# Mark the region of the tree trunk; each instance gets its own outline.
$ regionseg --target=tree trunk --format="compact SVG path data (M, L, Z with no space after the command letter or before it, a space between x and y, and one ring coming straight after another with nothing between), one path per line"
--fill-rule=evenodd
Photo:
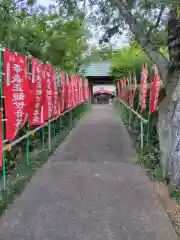
M169 105L161 109L159 109L159 115L157 127L159 136L159 140L160 148L162 154L161 159L161 163L163 178L165 179L169 179L173 182L179 187L180 187L180 80L177 80L178 84L175 89L172 99Z
M168 27L168 45L170 65L166 80L165 91L170 101L166 101L164 105L159 109L159 116L157 130L158 128L159 137L160 149L162 153L161 161L162 171L164 179L168 177L172 181L180 188L180 81L179 77L180 69L180 19L177 18L177 13L176 9L172 9L169 14ZM171 87L174 85L175 87Z

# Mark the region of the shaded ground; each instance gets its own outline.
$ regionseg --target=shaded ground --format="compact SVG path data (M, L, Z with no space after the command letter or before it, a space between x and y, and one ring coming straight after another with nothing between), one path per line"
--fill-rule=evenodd
M11 240L111 240L156 240L177 239L169 218L155 195L151 184L144 172L140 167L129 162L132 158L134 154L129 137L124 127L120 123L118 118L110 106L94 106L92 112L86 115L77 127L70 135L65 143L58 148L54 156L52 156L44 167L37 172L20 197L15 202L5 214L0 221L0 239Z

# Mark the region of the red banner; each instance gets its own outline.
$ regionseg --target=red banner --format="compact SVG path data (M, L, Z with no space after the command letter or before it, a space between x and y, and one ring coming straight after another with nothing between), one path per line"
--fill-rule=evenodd
M43 67L44 75L45 89L46 95L44 99L43 107L43 111L44 119L45 121L50 119L53 115L54 96L53 89L53 80L52 78L53 74L53 70L52 66L48 64L44 64Z
M80 81L78 82L80 82L79 86L80 88L79 93L80 91L80 104L84 102L83 91L83 87L82 80L80 77Z
M76 105L78 105L80 101L79 100L79 78L80 77L76 76L75 81L75 93Z
M70 83L70 107L73 107L73 80L71 76L69 83Z
M42 68L42 64L37 60L31 56L30 58L31 64L31 69L30 82L29 80L30 86L30 97L28 111L29 124L32 125L39 125L43 124L42 104L43 98L43 81Z
M74 74L73 79L73 87L74 101L74 106L78 105L77 104L77 78Z
M75 75L74 74L73 79L74 93L74 106L78 105L77 104L77 76Z
M134 85L133 94L134 96L137 90L137 82L136 73L134 71Z
M152 81L151 88L150 104L150 112L155 112L157 110L157 106L159 95L161 82L160 79L158 72L157 66L155 64L154 67L154 77Z
M125 101L127 101L127 93L126 84L126 80L121 80L121 87L122 91L121 89L122 95L122 99Z
M65 89L65 105L66 109L69 109L70 107L70 85L69 78L68 74L66 74Z
M142 110L146 109L146 101L148 90L148 81L147 83L148 76L148 72L147 67L144 63L142 70L141 81L141 106Z
M130 106L134 105L133 104L133 94L132 89L131 76L129 72L129 77L127 77L128 87L128 101Z
M85 78L84 81L84 100L86 100L87 101L89 96L87 95L89 94L88 91L88 79Z
M72 101L72 105L73 107L76 106L75 95L75 77L73 74L71 77L71 87Z
M28 102L29 100L28 96L29 94L29 85L27 72L28 68L26 57L22 55L16 54L10 51L6 51L3 53L4 63L4 82L3 86L4 94L5 116L7 120L6 123L6 139L11 141L15 138L18 132L24 125L27 119Z
M65 93L65 76L64 72L60 72L60 112L63 113L64 109L64 105L65 101L64 103Z

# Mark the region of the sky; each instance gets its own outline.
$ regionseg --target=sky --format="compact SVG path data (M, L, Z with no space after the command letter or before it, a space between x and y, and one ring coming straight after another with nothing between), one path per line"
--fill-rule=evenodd
M111 41L113 49L114 48L118 49L128 45L127 40L127 38L126 37L122 35L122 37L121 35L118 39L116 38L117 39L113 38ZM90 44L98 44L99 40L99 39L97 35L98 32L98 36L99 35L99 29L96 33L95 29L93 35L93 36L91 40L90 39ZM37 0L37 3L42 5L47 6L50 4L54 4L55 2L55 0Z
M38 0L37 2L42 5L47 6L50 4L52 4L56 1L52 0Z

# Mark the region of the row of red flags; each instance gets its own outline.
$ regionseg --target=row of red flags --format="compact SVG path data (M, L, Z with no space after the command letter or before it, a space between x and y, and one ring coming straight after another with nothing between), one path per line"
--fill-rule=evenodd
M135 72L134 73L134 79L133 86L132 88L131 77L127 77L127 79L125 80L121 80L117 81L117 92L118 98L119 98L126 102L132 107L133 107L133 103L135 96L137 92L137 80ZM157 109L157 105L159 96L161 81L158 72L157 66L155 64L154 67L154 75L151 83L150 98L150 107L149 111L154 113ZM147 106L148 86L148 69L147 64L143 64L142 68L141 79L141 93L140 91L141 97L140 101L141 105L141 110L145 110Z
M9 141L14 140L18 132L24 125L27 120L30 126L36 126L43 125L44 122L54 117L60 116L64 111L79 105L88 100L89 96L88 80L86 79L82 80L80 76L74 75L70 76L63 72L57 73L51 64L41 64L38 60L33 57L27 58L26 56L9 51L3 51L3 66L4 70L3 87L4 102L5 120L6 118L5 127L5 139ZM2 124L0 124L0 137L1 135L0 144L2 143ZM2 111L0 117L2 123L2 113ZM57 87L57 82L59 83L59 87ZM2 149L2 145L1 145L0 149Z

